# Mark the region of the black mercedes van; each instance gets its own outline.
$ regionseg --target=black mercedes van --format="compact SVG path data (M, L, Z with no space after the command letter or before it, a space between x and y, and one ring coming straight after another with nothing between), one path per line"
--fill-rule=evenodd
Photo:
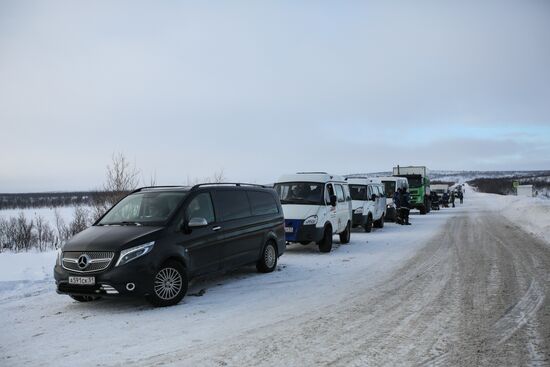
M117 203L92 226L73 237L60 249L54 271L58 294L68 294L77 301L86 302L105 296L145 296L154 306L167 306L177 304L186 294L188 282L192 277L231 269L248 264L255 264L259 272L272 272L276 267L278 258L285 251L285 240L283 212L278 196L274 190L263 186L237 183L233 184L201 184L190 187L149 187L136 190Z

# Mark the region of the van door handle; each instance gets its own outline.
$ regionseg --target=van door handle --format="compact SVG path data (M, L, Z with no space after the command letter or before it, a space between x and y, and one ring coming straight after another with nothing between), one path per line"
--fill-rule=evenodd
M212 228L213 231L217 231L221 229L221 226L216 226Z

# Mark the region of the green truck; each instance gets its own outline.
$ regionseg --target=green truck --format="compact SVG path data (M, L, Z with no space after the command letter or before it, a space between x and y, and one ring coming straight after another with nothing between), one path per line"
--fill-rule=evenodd
M431 211L430 191L430 179L428 175L428 169L424 166L398 166L393 168L393 176L407 178L409 186L410 200L410 204L411 208L418 209L422 215Z

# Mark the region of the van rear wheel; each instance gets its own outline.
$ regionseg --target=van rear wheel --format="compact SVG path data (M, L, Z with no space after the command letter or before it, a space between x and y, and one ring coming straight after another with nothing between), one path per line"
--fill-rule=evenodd
M275 245L273 241L269 241L265 246L262 252L262 255L258 261L256 265L257 270L262 273L268 273L274 271L277 265L277 251Z
M328 225L325 229L324 234L322 240L317 243L319 247L320 252L325 253L327 253L331 251L332 247L332 238L333 240L332 228Z
M146 298L153 306L160 307L172 306L178 304L185 295L188 288L188 281L187 274L184 267L180 262L174 261L168 261L159 268L155 274L153 280L153 292Z
M345 232L340 233L339 238L340 236L340 241L342 244L346 244L350 242L351 230L351 226L350 222L348 222L345 230L343 231Z

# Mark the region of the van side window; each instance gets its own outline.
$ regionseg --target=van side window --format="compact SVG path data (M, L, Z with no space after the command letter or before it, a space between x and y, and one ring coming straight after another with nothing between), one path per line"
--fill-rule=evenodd
M385 187L383 186L379 186L379 190L381 197L385 197Z
M344 202L345 200L345 198L342 186L342 185L337 184L339 185L334 185L336 186L336 190L337 200L339 202Z
M237 190L219 190L214 193L214 199L217 212L223 221L231 220L249 217L252 215L248 198L245 191Z
M252 191L248 191L247 193L250 203L252 210L252 215L257 215L276 214L279 212L277 204L274 197L270 193L264 192Z
M202 218L206 219L209 224L215 222L215 218L214 211L212 204L211 198L209 193L201 193L191 200L187 207L185 217L187 221L193 218Z
M370 200L373 194L373 188L370 184L367 189L367 196L368 200Z

